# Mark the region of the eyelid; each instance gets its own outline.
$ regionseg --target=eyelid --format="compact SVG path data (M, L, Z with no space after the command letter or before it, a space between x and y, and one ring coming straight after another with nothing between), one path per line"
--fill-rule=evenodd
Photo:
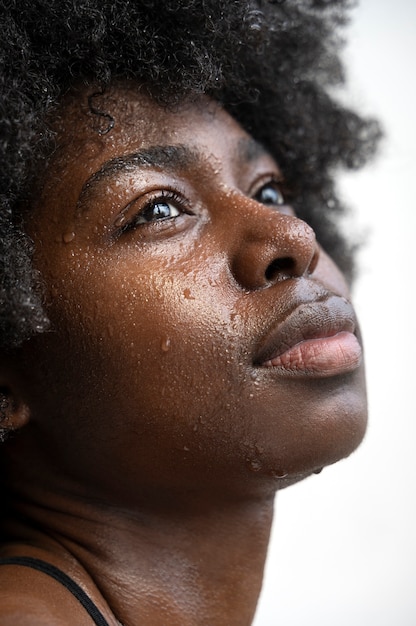
M251 185L249 192L250 197L254 197L264 186L268 184L272 184L276 185L279 189L283 197L285 198L284 179L282 175L276 172L263 175L257 179L253 185Z
M191 209L190 204L183 193L179 192L177 188L173 189L165 188L159 188L151 191L147 191L130 201L118 214L114 221L114 226L120 233L125 232L132 228L146 225L145 223L141 224L139 223L135 224L135 220L150 206L157 203L159 201L172 204L178 209L181 214L186 213L191 213ZM147 226L156 223L150 221ZM131 216L127 215L132 212ZM165 220L158 220L161 222ZM169 219L175 219L174 217Z
M268 182L274 182L278 184L283 183L283 177L277 169L265 168L260 166L258 174L254 179L250 186L250 192L254 193L262 186Z

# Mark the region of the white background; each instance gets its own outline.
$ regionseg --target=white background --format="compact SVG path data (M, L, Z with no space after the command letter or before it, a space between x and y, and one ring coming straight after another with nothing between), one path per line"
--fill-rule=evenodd
M416 626L416 515L414 482L416 477L416 414L414 396L416 389L415 349L416 303L415 295L416 227L416 0L361 0L360 6L352 12L352 22L347 31L348 45L345 51L349 82L349 99L362 111L376 114L382 120L386 135L378 159L361 173L342 177L342 193L355 210L359 232L369 231L368 242L360 257L361 274L354 290L354 299L362 324L366 348L370 411L370 424L364 444L350 458L295 486L278 494L272 538L263 590L254 626Z

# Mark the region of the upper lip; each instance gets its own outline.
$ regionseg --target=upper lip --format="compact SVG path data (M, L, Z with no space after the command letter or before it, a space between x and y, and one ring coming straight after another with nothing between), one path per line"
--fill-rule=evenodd
M329 337L343 331L355 333L357 325L356 318L352 305L344 297L333 295L326 295L321 298L300 303L289 311L284 319L270 328L258 343L254 358L254 365L261 365L272 359L277 357L304 340Z

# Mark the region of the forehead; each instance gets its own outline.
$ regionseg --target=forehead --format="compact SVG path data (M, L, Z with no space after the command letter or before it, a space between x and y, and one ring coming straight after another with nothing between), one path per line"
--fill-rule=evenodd
M132 84L111 85L104 93L93 86L73 90L64 100L54 126L57 133L57 149L55 155L55 161L65 162L66 158L76 155L82 158L87 168L89 159L97 155L108 157L115 150L118 156L122 145L122 153L129 154L133 149L151 146L185 144L199 146L199 150L208 150L217 144L229 144L234 141L237 150L244 152L244 159L254 158L259 147L231 116L221 108L219 104L205 96L170 107L160 105L136 85Z

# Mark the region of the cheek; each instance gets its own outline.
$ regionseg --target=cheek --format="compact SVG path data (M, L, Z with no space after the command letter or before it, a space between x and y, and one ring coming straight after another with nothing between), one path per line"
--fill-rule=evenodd
M47 388L55 390L50 411L59 414L58 444L63 435L79 447L78 460L85 450L84 467L96 454L110 463L113 456L122 457L120 471L155 483L162 480L199 482L209 466L213 476L236 467L243 471L249 458L253 439L247 413L242 411L241 394L245 384L246 368L238 369L238 355L246 351L237 343L232 297L220 288L213 272L209 278L182 273L165 274L155 271L133 276L127 268L114 265L111 271L88 273L74 290L71 281L65 282L70 291L55 301L53 312L57 336L48 358L50 364ZM64 369L59 361L63 352L67 353L68 363ZM64 449L65 462L72 463ZM50 354L55 354L55 361L50 361Z
M101 382L102 389L112 390L108 402L115 408L121 404L126 415L134 413L134 407L149 419L155 414L182 411L192 406L194 397L189 390L197 390L199 404L205 403L224 392L222 385L230 359L233 301L221 291L213 277L200 277L181 271L164 272L150 264L145 273L116 263L109 269L89 271L77 286L68 279L66 286L69 290L64 298L55 299L54 316L57 325L66 336L75 360L87 361L91 376L98 378L95 387Z

